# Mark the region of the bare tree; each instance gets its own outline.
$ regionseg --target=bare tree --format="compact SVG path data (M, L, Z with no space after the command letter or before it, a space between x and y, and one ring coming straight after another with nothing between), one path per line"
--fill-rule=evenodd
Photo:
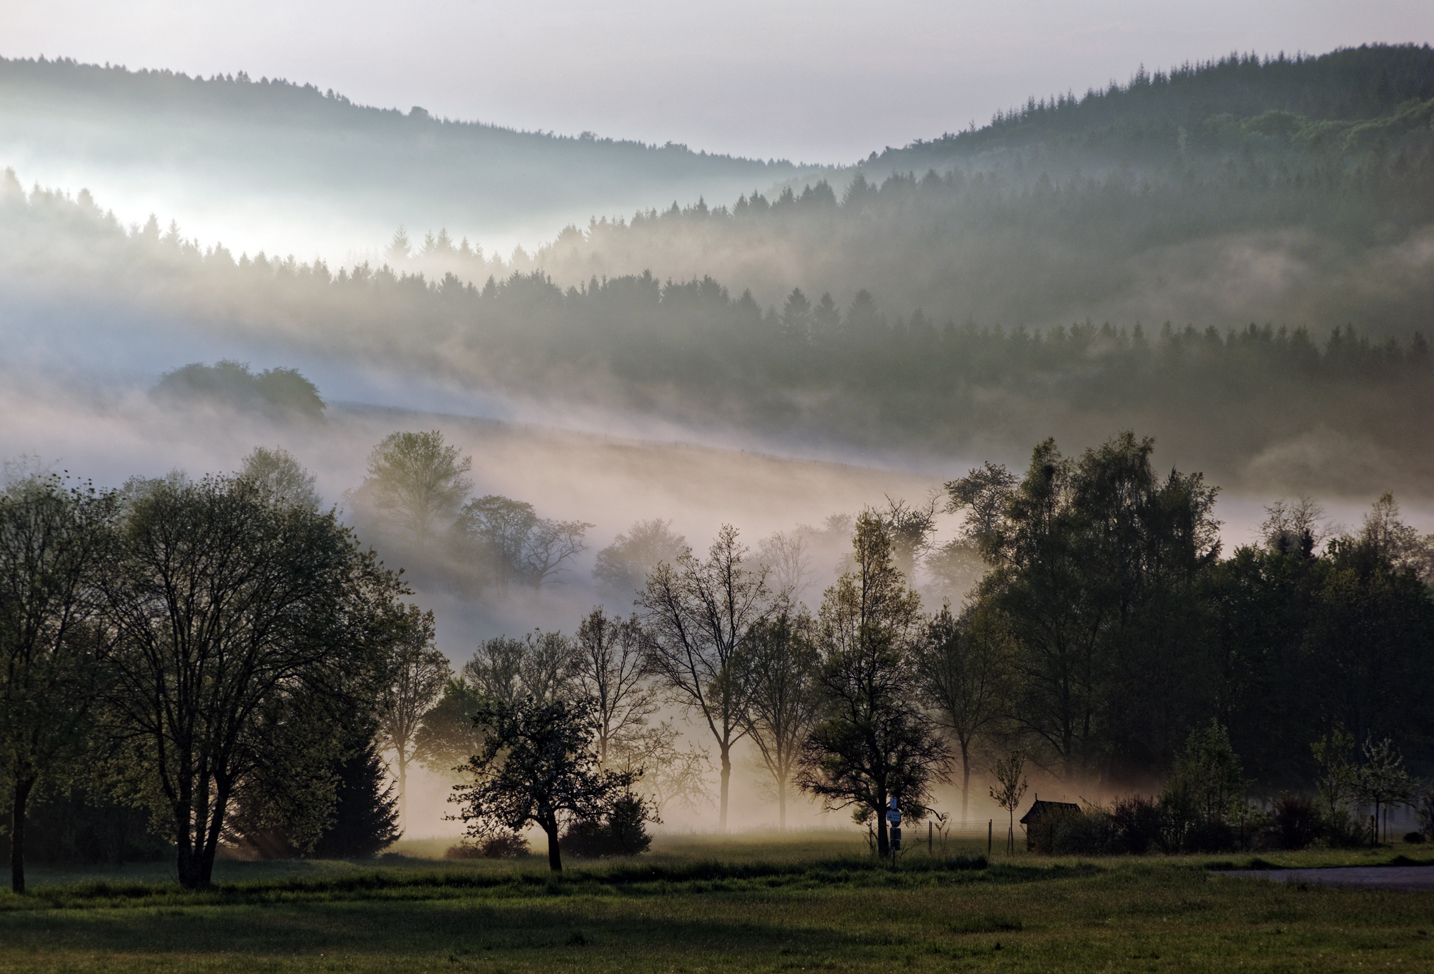
M601 607L594 607L581 624L576 635L573 672L576 692L589 701L594 711L595 742L600 770L608 769L610 751L646 725L648 720L658 709L657 695L647 680L641 630L635 617L629 620L608 617Z
M743 644L741 667L751 687L745 725L767 771L771 774L779 812L779 828L785 829L788 796L805 740L820 715L822 702L818 686L819 653L815 643L814 622L803 612L797 616L784 611L751 628Z
M757 551L757 560L768 568L770 586L779 600L794 605L800 601L811 580L812 574L807 538L803 528L792 531L779 532L760 542Z
M902 572L908 579L912 578L920 560L930 550L932 537L936 529L935 516L939 493L933 491L922 504L911 504L904 500L893 500L887 496L887 509L876 513L890 541L891 555L896 568Z
M648 797L661 815L674 804L682 805L692 812L700 812L710 808L713 798L709 778L713 769L708 752L693 742L682 748L678 743L680 735L669 720L647 726L616 741L611 762L618 771L633 774L634 790Z
M1292 503L1280 500L1265 508L1266 518L1261 527L1261 535L1267 548L1272 551L1311 557L1330 533L1329 526L1322 507L1309 497L1302 497Z
M1007 853L1015 853L1014 826L1014 813L1028 787L1028 782L1023 776L1025 761L1025 754L1019 750L1015 750L1006 758L997 760L993 770L996 784L990 788L990 796L998 805L1009 812L1007 844Z
M763 621L772 609L773 598L767 588L765 568L748 569L744 563L747 549L739 543L737 528L724 524L705 561L699 562L688 549L674 564L661 563L648 577L646 590L640 602L650 666L665 684L675 700L690 708L706 723L717 744L720 760L719 829L726 829L730 788L731 747L746 734L745 717L751 687L738 667L738 648L753 626Z
M520 639L502 636L483 641L461 671L465 681L484 698L514 705L526 697L543 702L570 698L575 661L573 642L562 633L534 631Z
M461 457L458 447L445 444L442 433L436 430L427 432L396 432L385 438L369 455L366 476L358 492L360 499L371 505L380 518L408 535L419 548L425 547L440 523L454 517L474 485L467 475L471 472L471 458Z
M439 698L453 674L447 657L435 647L435 619L432 611L423 612L415 605L409 605L401 624L401 632L388 681L383 685L378 703L379 717L377 743L382 750L394 752L399 790L400 821L406 825L406 782L408 766L415 756L418 731L424 716Z

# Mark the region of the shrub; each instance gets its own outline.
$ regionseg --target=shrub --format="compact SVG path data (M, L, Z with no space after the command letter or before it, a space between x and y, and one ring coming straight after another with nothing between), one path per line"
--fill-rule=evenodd
M465 841L457 844L445 850L444 859L505 859L526 857L531 854L529 844L523 836L515 833L507 833L488 837L477 844Z
M1404 837L1404 842L1412 844L1422 844L1425 840L1425 836L1423 832L1417 831L1407 833Z
M1317 810L1312 799L1307 796L1284 793L1272 804L1272 824L1282 848L1289 850L1298 850L1307 847L1320 835L1321 825Z
M1191 823L1185 830L1181 847L1188 852L1207 853L1235 851L1239 845L1239 837L1235 828L1228 823L1218 819L1200 819Z
M1099 806L1091 806L1080 813L1063 816L1056 821L1050 843L1050 852L1060 855L1109 855L1116 851L1115 844L1116 831L1111 814Z
M582 820L572 823L560 838L560 848L576 856L591 858L614 856L633 856L647 850L652 840L644 825L653 818L645 799L629 794L616 801L605 821Z
M1118 799L1112 804L1110 815L1115 833L1114 839L1115 851L1141 855L1160 843L1163 825L1161 810L1154 800L1138 795Z

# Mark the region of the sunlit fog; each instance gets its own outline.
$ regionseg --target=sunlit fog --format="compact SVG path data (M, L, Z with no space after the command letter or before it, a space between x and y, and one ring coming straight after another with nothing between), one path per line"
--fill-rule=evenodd
M1163 834L1166 852L1245 844L1245 803L1317 793L1349 837L1390 801L1329 794L1331 748L1434 772L1434 714L1427 689L1434 621L1434 70L1429 12L1417 3L1214 5L1152 13L1126 3L704 5L288 4L70 3L8 7L0 55L0 494L15 525L64 509L85 585L52 641L106 667L91 729L54 745L55 778L14 772L5 787L80 817L99 794L143 855L176 856L182 885L206 887L216 858L372 858L403 836L460 859L534 854L616 855L592 837L627 815L655 835L829 830L888 854L887 808L931 845L953 827L988 853L1037 796L1085 815L1167 814L1196 753L1238 754L1229 795ZM160 700L192 647L246 627L247 650L290 654L232 679L273 683L204 733L227 743L207 781L164 765L179 731L114 691ZM584 765L582 801L502 819L494 790L525 753L517 731L541 725ZM174 607L175 563L208 586L222 542L256 561L231 590L265 580L249 602ZM904 736L858 761L844 719L879 697ZM360 781L385 823L360 844L340 843ZM1418 828L1412 790L1391 827Z

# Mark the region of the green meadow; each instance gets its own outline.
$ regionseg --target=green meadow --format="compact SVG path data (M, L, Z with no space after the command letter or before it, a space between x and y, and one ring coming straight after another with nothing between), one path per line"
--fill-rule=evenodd
M533 970L640 972L942 970L1045 971L1249 971L1434 970L1434 893L1369 891L1222 877L1219 867L1434 863L1428 847L1230 857L1139 857L1083 860L985 854L984 845L931 856L920 841L896 866L875 862L850 834L799 833L786 837L661 836L639 861L571 863L560 880L546 873L541 857L509 862L431 860L444 843L400 843L399 854L368 862L222 863L213 890L182 892L157 865L109 872L36 870L31 895L0 894L0 971L475 971L510 974Z

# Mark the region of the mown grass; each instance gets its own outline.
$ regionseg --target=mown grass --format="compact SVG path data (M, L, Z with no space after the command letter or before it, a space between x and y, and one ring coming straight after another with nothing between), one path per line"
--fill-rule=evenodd
M848 839L797 835L789 842L743 837L668 838L637 862L573 864L555 881L537 863L445 862L398 857L372 863L226 864L215 890L186 894L160 878L51 876L26 898L0 894L0 971L478 971L500 974L554 970L636 972L947 970L1057 971L1244 970L1273 971L1434 970L1434 894L1310 888L1222 877L1211 865L1252 866L1254 857L1129 858L1081 862L1024 856L944 861L913 848L896 870L874 861ZM1434 863L1434 849L1268 854L1259 861L1278 866L1377 864L1405 853L1412 861Z

